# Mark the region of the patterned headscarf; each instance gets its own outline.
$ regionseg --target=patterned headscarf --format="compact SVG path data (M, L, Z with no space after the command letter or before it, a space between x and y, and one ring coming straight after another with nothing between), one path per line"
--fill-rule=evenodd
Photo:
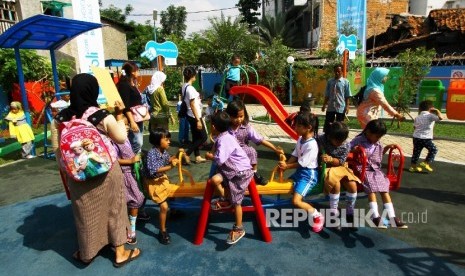
M83 114L88 108L92 106L99 107L97 100L99 93L99 87L97 79L92 75L86 73L82 73L77 75L72 79L70 91L70 101L71 103L69 107L61 111L56 117L62 122L71 120L72 117L81 118Z
M364 98L365 100L368 96L369 92L373 89L377 89L379 91L384 94L384 85L382 81L386 75L387 76L390 70L386 68L379 67L374 70L370 75L367 81L367 86L364 93Z
M156 71L153 75L151 79L151 83L147 88L147 90L149 94L153 94L165 81L167 77L166 74L160 71Z

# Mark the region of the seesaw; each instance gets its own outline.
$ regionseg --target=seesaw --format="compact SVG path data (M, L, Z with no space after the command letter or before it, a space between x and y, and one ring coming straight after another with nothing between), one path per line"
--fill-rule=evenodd
M266 195L292 195L293 191L293 183L288 179L284 179L283 172L276 166L272 171L269 183L265 186L256 186L255 182L253 178L249 185L246 195L250 197L253 205L243 206L243 212L255 212L257 221L262 237L265 242L272 242L272 237L266 223L264 212L264 207L276 207L284 204L289 205L290 203L289 199L273 201L266 206L262 205L261 196ZM214 188L210 181L202 182L195 182L191 173L187 170L182 168L182 162L178 162L179 183L169 183L170 197L175 198L189 198L202 197L201 210L194 240L194 244L199 245L203 242L203 238L208 224L208 219L210 212L232 212L234 208L218 211L213 211L210 206L214 193ZM385 147L385 152L388 152L388 164L386 174L390 181L390 190L397 190L400 186L404 163L404 157L402 149L397 145L389 145ZM349 155L347 159L349 166L362 181L364 181L367 163L367 158L363 147L356 147ZM324 182L321 179L311 195L322 194ZM67 184L67 177L61 170L60 173L68 199L70 199ZM189 179L189 184L185 184L184 173ZM178 156L179 160L182 160L184 153L180 152ZM327 200L320 196L317 201ZM307 200L314 203L317 200ZM176 209L183 207L176 205ZM358 191L362 191L361 185Z

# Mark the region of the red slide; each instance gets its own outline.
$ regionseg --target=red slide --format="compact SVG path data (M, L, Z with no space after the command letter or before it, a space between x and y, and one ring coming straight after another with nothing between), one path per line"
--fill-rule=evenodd
M298 136L294 129L291 128L285 121L289 114L275 95L267 88L263 86L259 85L248 85L246 86L236 86L232 87L229 93L233 95L243 94L247 94L252 96L256 98L266 109L276 123L290 136L297 141Z

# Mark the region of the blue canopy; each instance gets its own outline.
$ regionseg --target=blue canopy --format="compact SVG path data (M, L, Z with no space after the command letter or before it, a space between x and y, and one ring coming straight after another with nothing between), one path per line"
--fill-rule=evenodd
M105 25L100 23L96 23L39 14L21 21L12 26L0 36L0 48L14 48L22 99L27 121L31 124L28 101L24 84L24 76L21 62L19 49L27 49L50 50L51 61L55 86L55 91L59 91L59 84L54 51L67 43L75 37L90 30L100 28Z
M75 37L90 30L99 28L103 26L101 23L86 22L77 20L39 14L16 23L0 36L0 48L34 49L49 50L59 48Z

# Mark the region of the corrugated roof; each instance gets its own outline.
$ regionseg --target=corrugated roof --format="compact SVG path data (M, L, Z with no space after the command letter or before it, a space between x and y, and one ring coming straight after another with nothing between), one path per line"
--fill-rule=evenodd
M21 21L11 27L0 36L0 48L38 49L44 50L57 49L75 37L85 32L102 27L104 24L98 23L88 22L64 18L39 14Z

